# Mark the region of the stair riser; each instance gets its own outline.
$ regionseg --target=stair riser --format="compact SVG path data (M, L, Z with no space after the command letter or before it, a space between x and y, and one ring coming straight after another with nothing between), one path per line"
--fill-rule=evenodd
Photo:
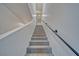
M49 43L45 42L47 43L43 42L45 43L36 42L32 42L31 41L30 46L35 45L45 45L46 46L47 45L48 47Z
M50 42L47 40L31 40L31 42Z
M31 36L39 36L46 37L46 34L34 34Z
M47 40L47 37L32 37L31 40Z
M29 49L28 47L27 52L28 53L49 53L47 54L52 53L52 49L46 48L43 49L39 48L41 49L35 48L33 48Z

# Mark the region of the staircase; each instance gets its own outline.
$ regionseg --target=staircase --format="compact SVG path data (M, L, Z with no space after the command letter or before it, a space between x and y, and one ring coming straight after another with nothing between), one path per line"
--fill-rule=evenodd
M30 42L29 41L29 46L27 48L26 55L29 56L49 56L54 55L52 53L52 49L49 44L49 42L46 35L42 25L36 25L35 29Z

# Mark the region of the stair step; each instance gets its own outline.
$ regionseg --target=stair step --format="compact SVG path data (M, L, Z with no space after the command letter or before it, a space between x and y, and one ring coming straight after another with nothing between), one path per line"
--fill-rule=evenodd
M50 48L34 48L28 47L27 50L27 54L34 53L45 53L52 54L52 48L48 47Z
M37 53L39 54L35 53L31 53L29 54L25 54L28 56L52 56L52 54L44 53Z
M47 35L44 33L33 33L33 35Z
M47 40L42 40L38 39L40 40L31 40L31 42L50 42Z
M34 34L31 36L47 36L44 34Z
M45 34L45 32L46 31L42 30L38 29L40 30L36 29L35 30L33 34Z
M28 46L31 48L49 48L49 46L45 46L43 45L39 46L33 45L35 46Z
M47 36L43 35L45 36L41 35L32 35L32 37L42 37L40 38L45 37Z
M29 46L30 44L30 46L33 45L49 45L49 42L30 42Z
M47 41L47 37L46 36L40 37L42 36L32 36L32 39L46 39Z

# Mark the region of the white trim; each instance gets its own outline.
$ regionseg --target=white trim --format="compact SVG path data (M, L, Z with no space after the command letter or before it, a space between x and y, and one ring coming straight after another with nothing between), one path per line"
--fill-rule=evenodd
M25 27L33 22L34 21L30 21L30 22L24 25L25 24L21 24L21 26L17 28L5 33L0 35L0 39L4 38L9 35Z

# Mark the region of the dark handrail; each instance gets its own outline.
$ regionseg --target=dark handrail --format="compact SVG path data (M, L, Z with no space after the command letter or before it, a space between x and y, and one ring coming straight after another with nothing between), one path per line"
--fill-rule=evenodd
M66 46L70 48L70 50L72 50L78 57L79 55L79 53L73 48L62 38L58 35L56 31L53 30L48 24L43 21L43 23L45 23L48 28L59 38L60 38L60 39Z

